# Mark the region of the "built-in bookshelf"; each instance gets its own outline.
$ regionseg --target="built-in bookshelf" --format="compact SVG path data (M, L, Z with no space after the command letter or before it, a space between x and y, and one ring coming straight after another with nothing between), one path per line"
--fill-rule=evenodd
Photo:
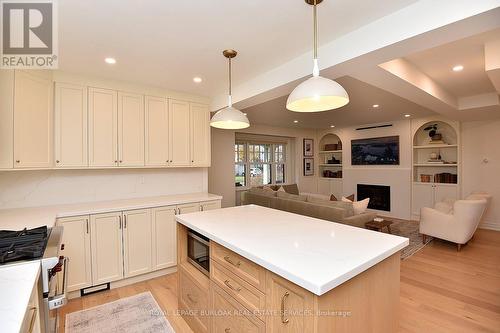
M413 132L412 181L412 214L413 218L419 217L421 207L433 207L435 203L448 198L460 198L459 184L461 180L460 169L460 150L459 123L442 119L435 120L431 119L423 119L416 122L412 123ZM430 137L428 128L435 125L438 136Z
M319 177L327 179L342 179L342 143L339 137L335 134L330 133L323 136L320 140L319 145L320 149L319 154L319 161L318 165L319 169Z
M458 183L459 179L458 170L459 147L458 142L458 134L451 124L443 121L431 121L425 123L417 129L413 137L413 181L425 183L440 183L447 182ZM434 125L438 128L434 131L438 134L438 139L429 137L430 130L425 130Z

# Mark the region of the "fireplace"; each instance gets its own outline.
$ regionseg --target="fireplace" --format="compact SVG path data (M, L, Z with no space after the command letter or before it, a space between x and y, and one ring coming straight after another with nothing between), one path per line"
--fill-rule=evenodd
M370 198L368 208L385 211L391 212L390 197L390 186L375 185L361 184L357 184L357 199L358 201L362 200L366 198Z

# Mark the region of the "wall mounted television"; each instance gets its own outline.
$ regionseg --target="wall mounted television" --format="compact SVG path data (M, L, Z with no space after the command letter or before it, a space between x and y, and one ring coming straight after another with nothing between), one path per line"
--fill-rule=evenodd
M387 136L389 137L384 137L361 139L351 140L351 165L400 165L399 136Z

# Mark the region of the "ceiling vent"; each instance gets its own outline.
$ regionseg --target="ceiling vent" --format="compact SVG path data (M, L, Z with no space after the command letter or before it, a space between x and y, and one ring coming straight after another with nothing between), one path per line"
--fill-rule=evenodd
M391 127L394 125L392 124L380 124L382 125L377 125L365 127L356 128L357 131L360 131L364 130L380 128Z

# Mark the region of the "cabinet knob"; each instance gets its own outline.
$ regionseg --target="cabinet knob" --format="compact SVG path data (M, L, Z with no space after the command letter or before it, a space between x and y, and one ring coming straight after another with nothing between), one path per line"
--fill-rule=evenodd
M60 161L58 160L56 160L56 163L60 163Z
M14 162L19 163L20 163L20 160L17 160Z
M118 160L115 160L114 163L118 163Z
M122 160L120 160L119 163L122 163Z

